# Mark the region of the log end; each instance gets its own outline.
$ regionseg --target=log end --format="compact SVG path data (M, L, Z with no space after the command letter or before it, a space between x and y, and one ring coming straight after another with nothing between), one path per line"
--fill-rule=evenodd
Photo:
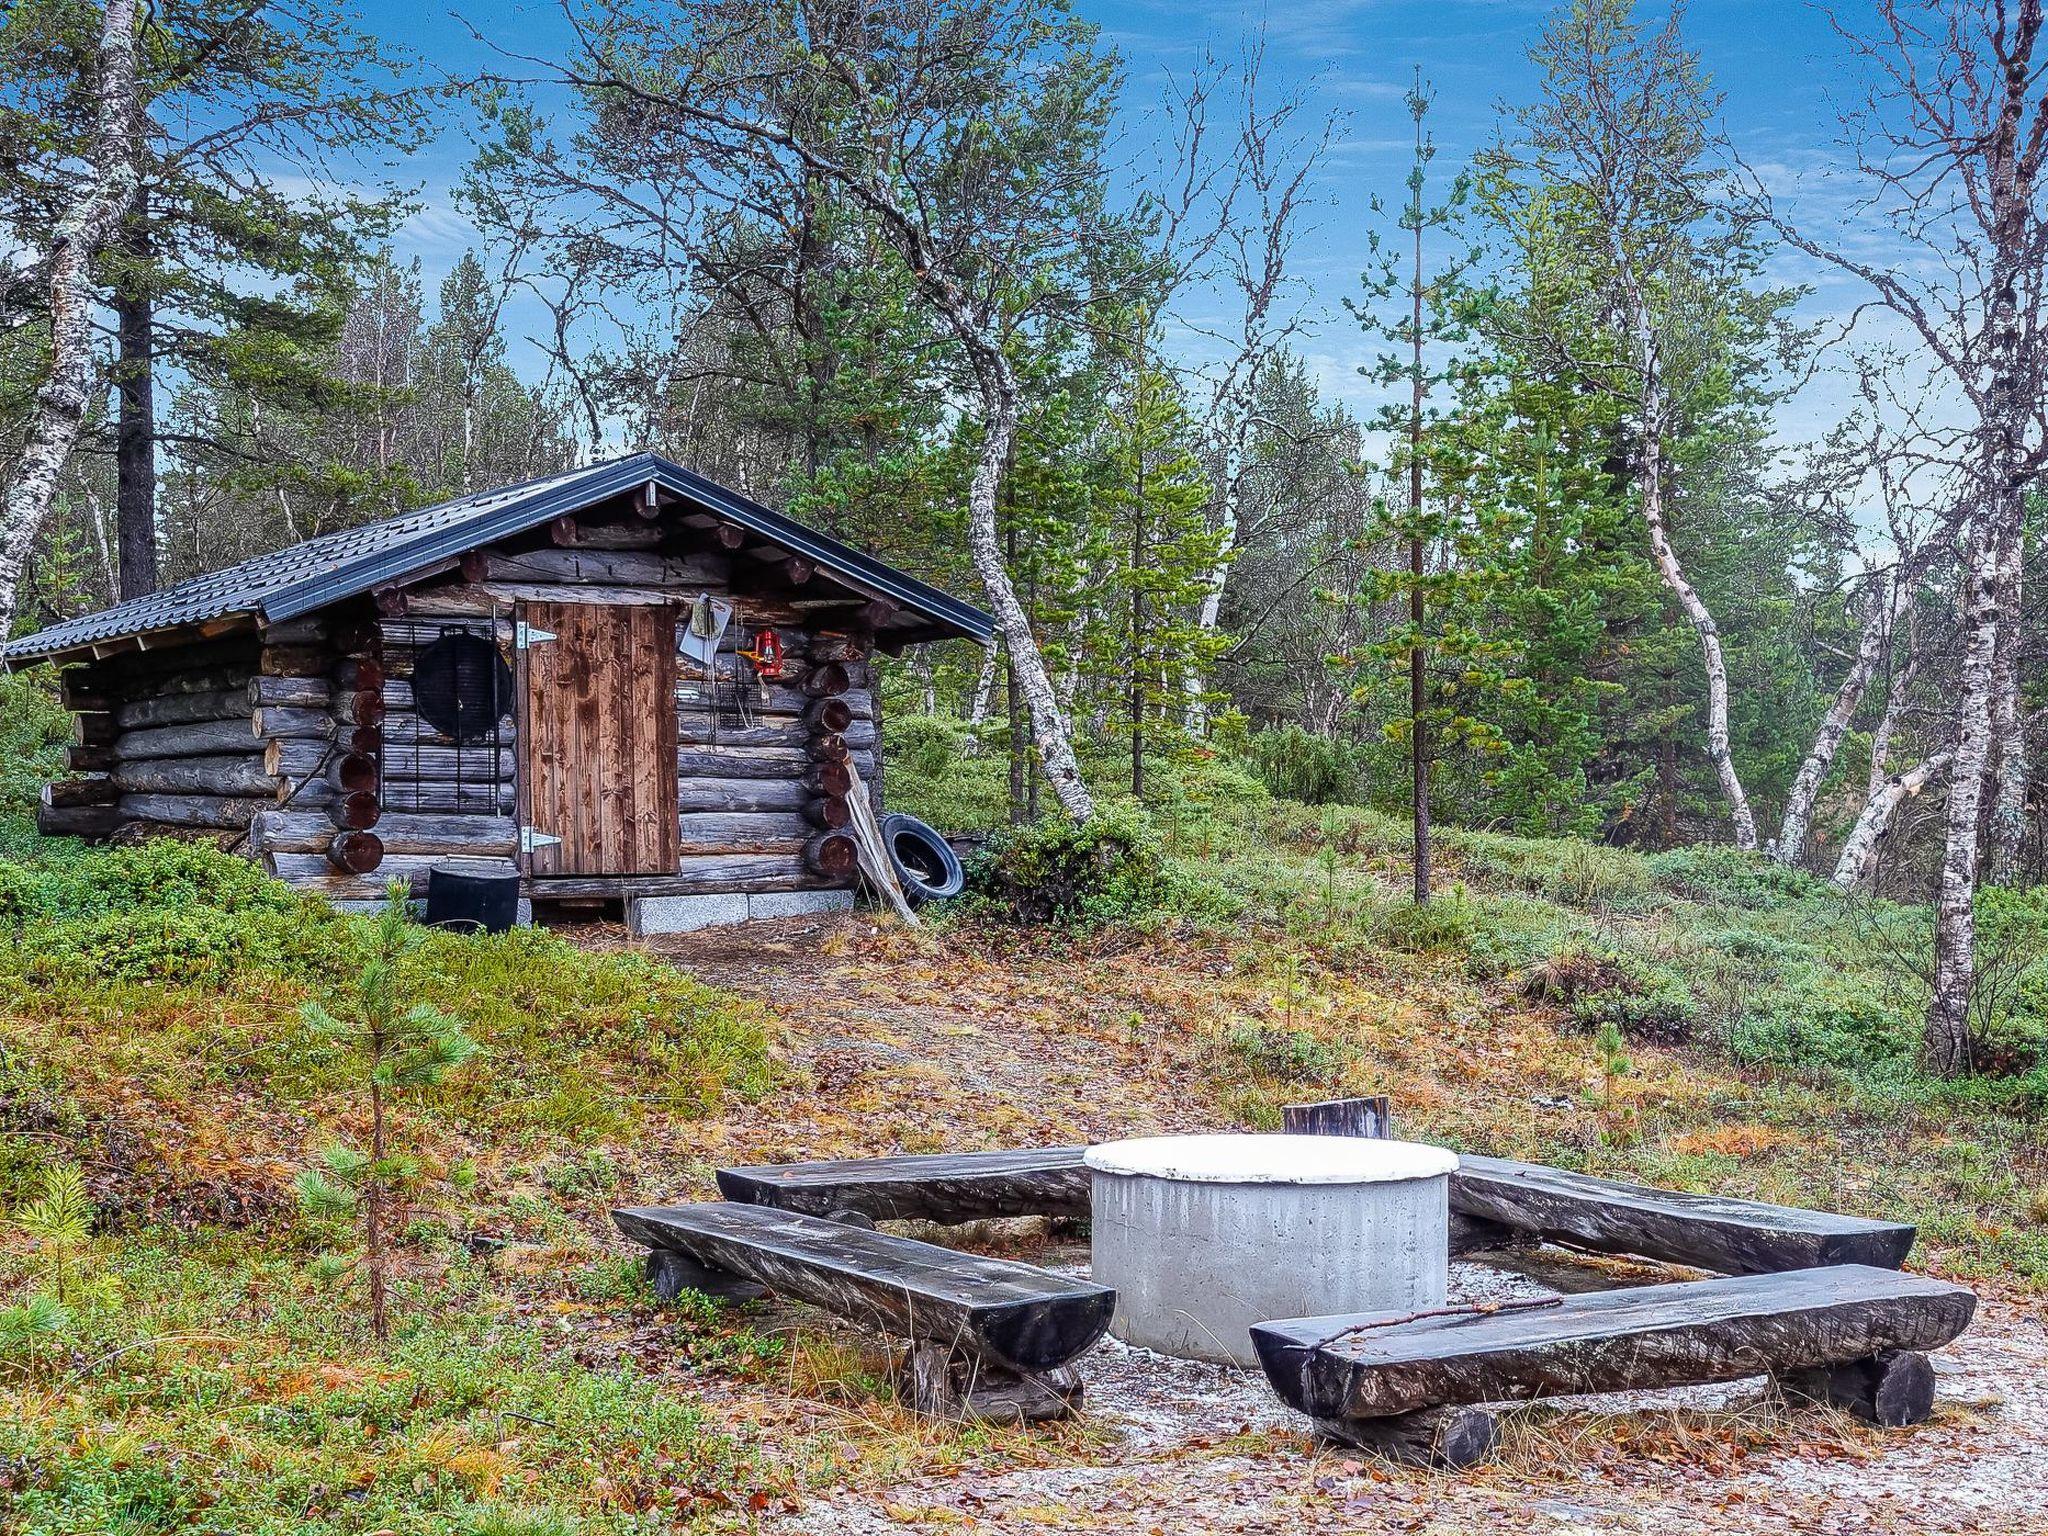
M1316 1426L1326 1437L1343 1445L1365 1450L1404 1465L1457 1469L1473 1466L1493 1453L1499 1439L1498 1417L1490 1410L1475 1406L1456 1406L1422 1410L1384 1418L1362 1419L1319 1419Z

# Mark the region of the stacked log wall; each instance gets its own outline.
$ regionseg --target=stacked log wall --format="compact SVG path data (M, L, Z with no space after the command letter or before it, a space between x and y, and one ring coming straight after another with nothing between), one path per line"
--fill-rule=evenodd
M201 835L247 850L280 878L340 900L377 899L393 877L420 883L431 864L452 855L516 859L519 850L517 710L509 710L494 741L456 746L417 711L411 680L419 651L452 629L489 637L511 664L518 602L687 603L702 592L735 603L711 679L679 656L677 777L680 858L670 874L544 881L550 895L758 892L851 887L856 880L847 796L857 776L880 806L879 722L870 630L861 600L800 572L774 597L748 591L774 563L760 550L669 553L655 525L558 520L541 549L475 551L409 588L380 591L368 602L253 633L92 663L65 674L65 696L79 723L70 763L83 777L49 788L41 820L46 830L92 836ZM773 628L783 650L783 675L763 685L739 654L765 625ZM747 695L742 721L732 702L735 680Z

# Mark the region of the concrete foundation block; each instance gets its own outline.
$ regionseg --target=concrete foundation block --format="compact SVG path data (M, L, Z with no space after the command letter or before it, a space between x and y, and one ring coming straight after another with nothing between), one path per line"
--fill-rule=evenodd
M749 917L753 919L779 918L851 910L854 904L854 892L847 890L776 892L752 894L748 899Z
M626 917L629 931L636 936L686 932L714 926L744 922L749 917L749 897L743 893L629 897L626 902Z

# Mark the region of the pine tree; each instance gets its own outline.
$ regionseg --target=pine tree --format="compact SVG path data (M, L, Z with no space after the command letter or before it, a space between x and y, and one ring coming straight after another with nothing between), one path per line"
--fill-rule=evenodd
M1398 542L1405 568L1375 572L1361 594L1367 602L1401 602L1406 615L1365 652L1403 667L1408 684L1407 711L1390 728L1407 745L1413 848L1413 896L1418 905L1429 901L1432 886L1430 784L1436 732L1471 732L1472 721L1444 707L1442 691L1432 687L1432 663L1472 668L1487 652L1477 635L1433 619L1432 594L1439 600L1481 576L1477 563L1457 563L1483 553L1466 509L1429 496L1433 460L1446 452L1440 414L1430 403L1433 388L1457 376L1476 296L1466 282L1477 257L1461 239L1470 181L1463 173L1454 178L1443 203L1428 202L1428 176L1437 152L1426 122L1432 96L1418 73L1406 100L1414 131L1413 156L1396 228L1407 249L1396 252L1376 229L1370 239L1380 267L1365 274L1363 299L1351 306L1369 332L1385 340L1390 350L1361 372L1384 386L1401 386L1407 398L1382 412L1382 424L1396 437L1392 466L1405 480L1405 499L1398 507L1383 500L1364 536L1365 543ZM1450 237L1454 253L1431 270L1426 265L1430 235Z
M319 1003L307 1004L303 1015L315 1035L342 1053L358 1072L369 1120L369 1144L335 1143L321 1153L319 1166L303 1170L295 1184L301 1203L310 1214L351 1217L360 1222L373 1335L382 1342L390 1335L389 1298L394 1224L423 1177L418 1158L401 1150L392 1112L401 1094L436 1084L478 1050L462 1021L425 1002L406 1003L399 965L413 945L406 886L395 880L372 934L369 957L336 1012Z
M1199 609L1221 550L1221 536L1207 518L1210 486L1186 406L1171 375L1148 360L1142 347L1130 366L1121 418L1114 423L1109 464L1113 482L1105 500L1115 558L1113 585L1123 599L1123 613L1104 612L1096 627L1095 672L1121 680L1124 695L1121 719L1128 738L1131 793L1142 800L1147 791L1146 756L1185 740L1186 676L1207 677L1228 639L1199 622Z

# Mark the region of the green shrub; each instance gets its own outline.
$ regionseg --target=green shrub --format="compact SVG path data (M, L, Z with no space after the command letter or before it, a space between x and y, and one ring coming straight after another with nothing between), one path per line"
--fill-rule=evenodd
M1002 920L1027 925L1090 925L1139 917L1166 905L1170 889L1157 836L1145 814L1134 806L1122 805L1102 812L1083 824L1054 814L1033 825L997 835L973 861L968 870L969 890Z
M1367 754L1362 747L1291 724L1252 733L1245 747L1248 768L1273 796L1310 804L1362 805L1366 802L1368 782Z
M1825 885L1802 871L1782 865L1760 853L1748 853L1730 846L1702 844L1668 850L1650 857L1648 867L1657 886L1682 898L1704 903L1734 906L1754 911L1771 910L1825 891Z
M1335 1045L1307 1031L1244 1020L1232 1027L1225 1038L1227 1046L1256 1076L1294 1083L1322 1082L1334 1076L1342 1062Z
M1372 926L1375 940L1387 948L1416 953L1435 951L1464 952L1470 945L1479 926L1473 905L1462 889L1456 888L1421 905L1407 899L1387 905L1376 914Z
M1530 974L1524 988L1529 995L1562 1004L1577 1025L1596 1035L1611 1026L1628 1039L1668 1045L1689 1039L1696 1004L1686 984L1674 973L1630 954L1570 947L1552 956Z

